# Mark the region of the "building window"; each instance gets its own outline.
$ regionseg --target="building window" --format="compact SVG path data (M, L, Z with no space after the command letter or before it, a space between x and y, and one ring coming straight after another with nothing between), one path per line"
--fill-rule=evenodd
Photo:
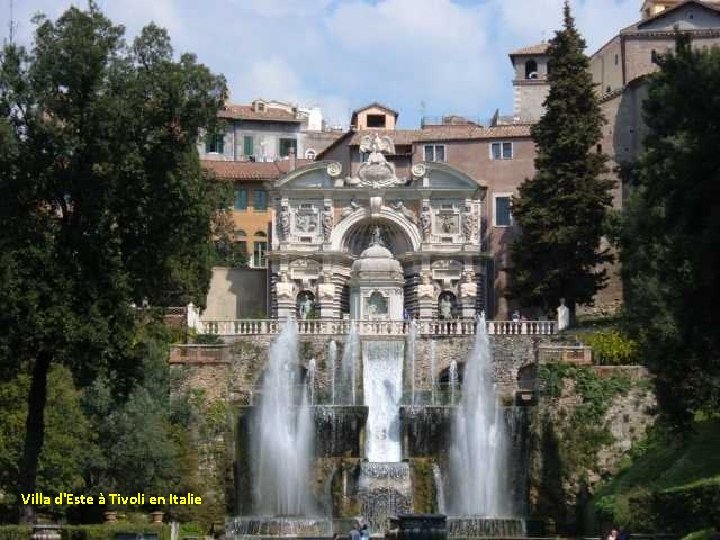
M369 128L386 128L386 115L368 114L366 118L367 126Z
M267 242L263 241L254 241L254 247L252 263L252 267L257 268L263 268L267 267Z
M362 152L361 155L361 162L364 163L368 161L369 157L369 153L365 152Z
M264 190L254 190L254 211L267 211L267 192Z
M235 194L235 199L234 208L235 210L244 211L247 209L247 190L242 188L236 189Z
M280 138L279 142L280 154L281 157L288 157L292 149L293 153L297 145L296 144L296 139L286 138Z
M315 160L316 156L316 154L315 150L311 149L307 149L305 153L305 158L309 160Z
M531 59L525 63L525 78L531 80L538 79L538 65L536 61Z
M603 151L602 144L597 144L596 147L596 153L598 154L602 154Z
M248 157L254 155L254 138L251 136L243 136L243 155Z
M424 161L431 162L445 162L445 145L424 145Z
M617 54L616 53L614 59L615 65L618 65L619 63L619 55Z
M206 136L205 145L205 152L208 154L214 153L219 154L224 154L224 134L215 132L214 133L210 133Z
M501 195L494 198L495 203L494 216L494 225L498 227L506 227L512 225L511 204L511 195Z
M494 160L509 160L513 159L513 142L496 142L491 144L491 158Z

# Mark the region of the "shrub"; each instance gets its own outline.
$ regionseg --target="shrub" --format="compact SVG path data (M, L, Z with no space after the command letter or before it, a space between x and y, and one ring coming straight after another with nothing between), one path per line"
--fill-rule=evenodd
M32 527L28 525L2 525L0 528L0 540L29 540L31 535Z
M591 347L593 351L593 363L597 365L628 365L635 362L637 347L636 342L624 336L620 333L614 330L609 331L595 332L582 337L583 342Z

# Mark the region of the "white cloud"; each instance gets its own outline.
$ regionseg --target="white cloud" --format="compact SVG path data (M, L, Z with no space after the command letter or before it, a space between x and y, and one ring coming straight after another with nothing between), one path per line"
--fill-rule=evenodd
M246 102L257 96L323 106L330 123L347 123L351 109L376 99L400 110L402 126L417 126L423 102L425 113L434 115L454 113L488 118L497 106L510 113L512 105L511 70L507 52L552 37L561 24L563 0L267 0L149 0L100 0L101 6L114 21L125 24L131 35L151 19L170 30L176 51L191 50L214 71L226 74L234 102ZM638 17L640 0L572 0L573 13L588 42L589 53ZM55 17L70 3L54 0L27 0L16 3L16 18L22 22L20 35L27 39L30 34L29 15L40 9ZM0 32L7 27L6 10L0 9Z

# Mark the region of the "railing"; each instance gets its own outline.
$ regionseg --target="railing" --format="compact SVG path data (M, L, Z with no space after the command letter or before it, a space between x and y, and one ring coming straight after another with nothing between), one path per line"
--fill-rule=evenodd
M349 333L353 324L355 324L359 335L367 337L400 336L408 335L413 324L417 325L417 334L424 336L470 336L475 335L476 322L472 319L439 320L431 319L422 319L415 321L369 320L352 321L341 319L311 319L297 321L299 335L345 335ZM275 319L240 319L220 321L207 320L196 322L196 328L199 334L212 334L222 336L278 335L282 326L282 321ZM555 333L555 321L550 321L487 321L488 334L513 336L550 335Z

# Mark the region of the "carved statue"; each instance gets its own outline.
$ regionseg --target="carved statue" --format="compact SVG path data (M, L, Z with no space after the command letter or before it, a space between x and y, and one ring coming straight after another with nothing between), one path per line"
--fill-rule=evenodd
M333 226L333 221L332 208L329 206L325 206L324 209L322 219L322 232L324 241L327 242L329 241Z
M304 299L300 301L299 308L299 314L301 319L304 320L308 317L313 307L313 302L309 295L304 297Z
M419 298L433 298L435 294L435 288L432 282L432 277L426 273L422 275L422 284L417 286L417 294Z
M432 218L430 210L428 207L423 207L420 220L421 220L421 227L424 240L428 240L430 236L431 232L431 224Z
M460 296L464 298L467 297L477 297L477 285L474 280L474 272L466 272L463 277L463 281L460 285Z
M367 135L362 137L360 144L360 152L365 153L370 153L369 162L371 158L379 159L384 162L386 160L382 156L383 153L389 153L394 154L395 152L393 141L389 136L380 137L377 133L374 135ZM379 158L374 154L380 154Z
M417 218L415 212L405 206L403 201L399 200L394 204L393 208L399 212L407 219L413 224L417 224Z
M560 305L557 309L557 318L558 330L563 330L569 327L570 317L569 308L565 304L565 300L563 297L560 301Z
M290 217L289 210L287 205L283 205L280 212L278 222L279 231L282 239L287 240L290 234Z
M475 224L474 215L472 212L470 207L465 207L465 213L463 214L462 227L464 237L468 240L472 237L475 231Z
M344 219L350 215L354 212L360 209L362 207L353 199L349 202L349 206L347 206L342 209L340 219Z
M440 301L440 316L444 319L448 319L452 318L452 302L448 296L443 296Z
M280 272L280 279L276 285L277 296L280 298L292 298L293 294L294 284L289 281L287 272Z
M321 282L318 286L318 293L320 298L326 300L332 300L335 295L335 286L332 281L332 272L328 271L324 271L321 276Z
M386 160L384 153L394 153L395 151L392 139L388 136L380 137L377 133L373 136L367 135L361 138L360 151L365 154L368 154L367 161L361 164L358 173L359 185L365 187L379 188L388 187L404 183L405 182L397 178L394 165Z
M440 227L443 233L450 234L457 234L457 226L456 217L453 215L445 215L441 216L441 220Z

